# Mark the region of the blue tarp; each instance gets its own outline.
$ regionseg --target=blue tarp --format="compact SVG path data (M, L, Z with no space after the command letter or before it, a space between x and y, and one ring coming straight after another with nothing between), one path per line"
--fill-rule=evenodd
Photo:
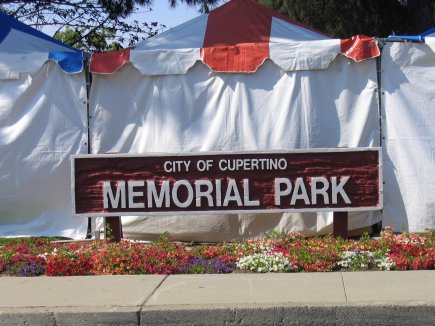
M418 35L390 35L388 38L388 40L406 40L414 42L425 43L425 37L427 36L435 33L435 27L432 28Z

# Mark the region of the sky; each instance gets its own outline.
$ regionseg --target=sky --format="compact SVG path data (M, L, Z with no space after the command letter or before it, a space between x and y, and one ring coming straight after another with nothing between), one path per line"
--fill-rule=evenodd
M184 4L178 4L176 8L171 8L168 3L168 1L162 0L158 0L154 2L151 13L144 10L140 10L141 13L138 15L133 15L129 18L141 22L151 22L155 21L166 26L168 29L176 26L181 24L200 15L199 11L194 7L190 7Z

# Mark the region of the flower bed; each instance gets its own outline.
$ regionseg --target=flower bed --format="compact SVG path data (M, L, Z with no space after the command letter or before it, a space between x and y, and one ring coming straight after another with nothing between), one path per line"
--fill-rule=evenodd
M0 275L17 276L37 276L41 275L56 276L91 275L140 274L175 274L180 273L189 274L226 273L246 271L255 272L326 272L342 270L405 270L434 269L435 259L435 231L431 230L418 234L408 233L394 234L392 229L386 228L376 240L364 234L359 240L344 240L331 237L305 238L295 233L285 234L272 231L259 240L237 241L212 245L191 245L171 241L167 235L163 235L159 241L154 243L140 243L126 240L116 243L102 240L64 243L58 243L32 238L7 243L0 248Z

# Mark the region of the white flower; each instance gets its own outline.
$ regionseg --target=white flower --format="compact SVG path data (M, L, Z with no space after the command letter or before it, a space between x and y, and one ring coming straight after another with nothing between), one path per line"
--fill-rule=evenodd
M389 271L394 266L394 262L388 257L385 256L385 257L380 258L375 260L376 265L380 270L384 270Z
M375 253L371 251L344 251L341 256L341 260L336 263L344 268L359 269L366 269L370 267L370 266L378 268L381 270L390 270L393 265L394 265L393 261L386 257L384 253L380 252Z
M290 264L288 258L283 257L282 253L269 253L258 253L248 256L242 257L238 260L236 264L239 269L244 270L250 270L258 272L283 272L290 271L296 268L296 267Z
M47 260L48 252L44 252L44 253L39 254L36 256L43 258L45 260Z

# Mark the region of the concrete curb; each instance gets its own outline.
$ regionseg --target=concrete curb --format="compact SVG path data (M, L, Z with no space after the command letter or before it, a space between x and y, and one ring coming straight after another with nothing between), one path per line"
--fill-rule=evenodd
M174 307L174 309L141 309L141 325L397 325L401 324L408 325L430 325L435 318L435 306L417 305L379 305L373 306L361 305L305 306L292 305L286 306L240 306L220 308L191 307L187 308Z
M50 325L54 326L71 325L188 325L343 325L432 325L435 318L435 305L408 304L404 305L364 305L270 305L246 305L211 307L202 306L142 307L131 308L125 307L99 307L85 308L81 307L61 308L52 308L2 309L0 320L0 325Z

